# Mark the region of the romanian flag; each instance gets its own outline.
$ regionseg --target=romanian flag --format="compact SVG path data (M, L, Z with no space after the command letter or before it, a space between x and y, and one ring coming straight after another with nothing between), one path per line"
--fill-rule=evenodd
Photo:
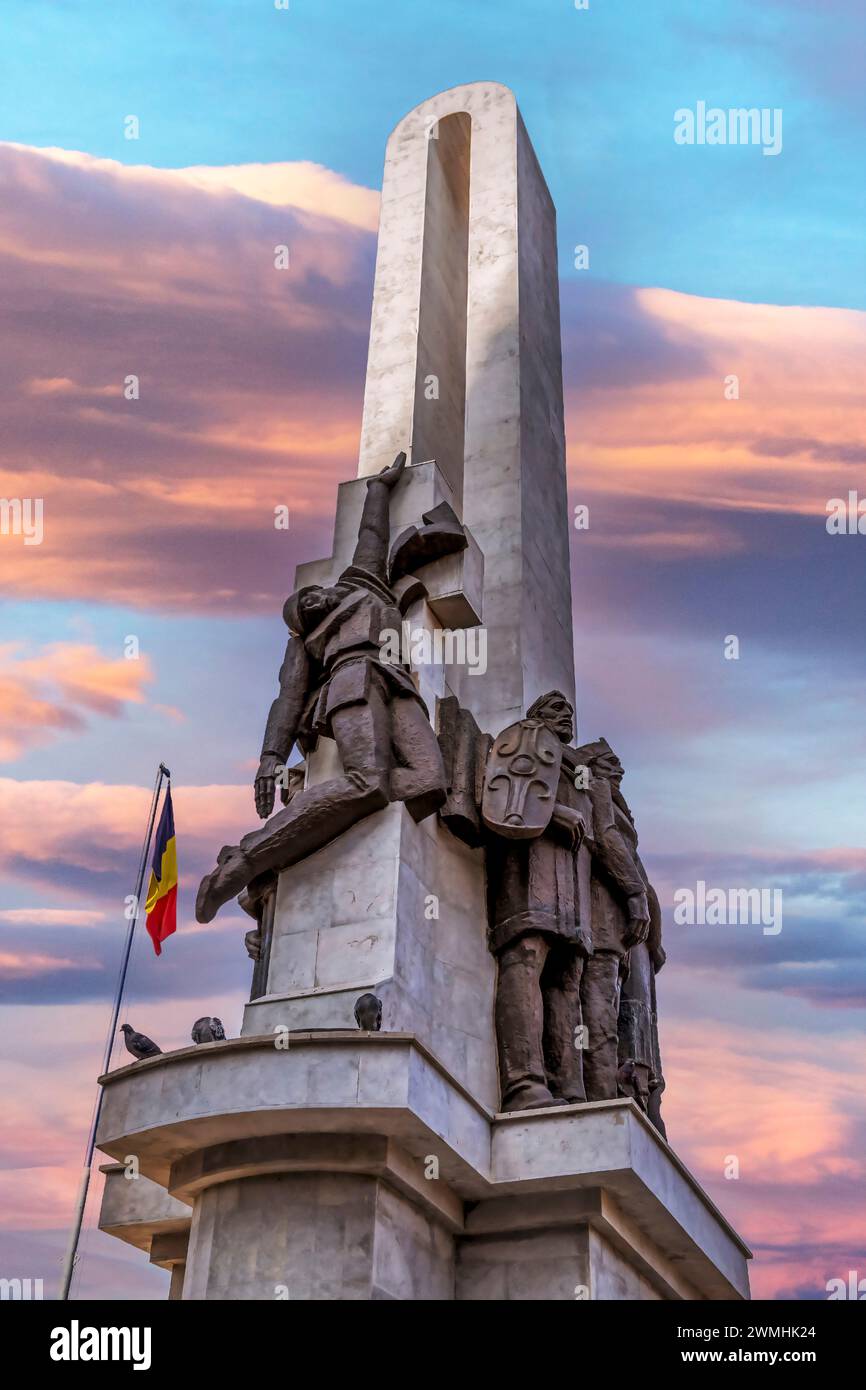
M146 900L146 926L154 945L157 956L161 955L161 943L176 931L176 909L178 874L175 832L170 784L166 793L156 835L151 871Z

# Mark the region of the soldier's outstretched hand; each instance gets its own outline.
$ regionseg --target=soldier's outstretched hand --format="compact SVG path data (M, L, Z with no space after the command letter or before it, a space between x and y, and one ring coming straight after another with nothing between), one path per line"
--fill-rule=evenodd
M404 471L407 459L406 453L401 451L396 457L393 464L381 471L377 476L378 480L382 482L390 489L394 487Z

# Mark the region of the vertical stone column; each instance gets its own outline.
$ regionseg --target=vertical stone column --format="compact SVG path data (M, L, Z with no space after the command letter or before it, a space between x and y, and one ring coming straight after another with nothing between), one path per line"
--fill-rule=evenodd
M512 92L497 83L474 83L439 94L415 108L396 127L387 145L359 468L359 477L380 471L410 439L413 462L434 455L453 488L462 517L485 554L484 623L488 636L487 675L455 674L456 692L484 729L496 731L520 715L539 692L556 686L574 700L573 654L555 210ZM432 374L439 382L439 399L420 389ZM467 218L463 218L466 155L469 159ZM454 459L462 438L462 460Z

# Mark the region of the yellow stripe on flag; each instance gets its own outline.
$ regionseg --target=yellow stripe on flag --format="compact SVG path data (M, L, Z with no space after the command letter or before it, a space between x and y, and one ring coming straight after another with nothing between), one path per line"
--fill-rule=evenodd
M160 869L160 877L158 881L153 870L151 872L146 901L146 914L150 913L158 901L178 884L178 874L176 840L173 836L167 843L162 858Z

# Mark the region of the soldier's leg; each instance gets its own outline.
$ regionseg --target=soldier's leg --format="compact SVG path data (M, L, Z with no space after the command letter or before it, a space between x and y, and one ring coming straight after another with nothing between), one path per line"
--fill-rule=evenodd
M262 827L244 836L239 845L222 848L215 869L201 881L196 904L196 919L203 923L212 920L221 905L237 895L252 879L266 870L281 870L321 848L359 820L388 804L391 766L390 720L387 701L377 684L371 683L367 701L346 706L333 713L331 727L343 765L343 775L300 792Z
M567 1103L584 1102L586 1098L583 1075L580 984L585 967L585 956L581 949L569 942L552 946L541 980L544 1014L544 1054L549 1089L556 1098Z
M583 1054L583 1074L587 1100L591 1101L615 1098L617 1094L619 974L620 958L616 952L598 951L586 962L581 985L582 1019L585 1031L585 1046Z
M543 1048L543 1012L540 978L549 949L548 941L538 934L527 934L510 943L499 954L499 968L496 999L496 1024L503 1111L514 1111L556 1104L546 1084Z
M443 804L446 794L445 778L441 752L436 735L421 704L409 696L396 696L391 703L392 739L395 761L391 776L391 799L404 802L414 820L419 821L430 815Z

